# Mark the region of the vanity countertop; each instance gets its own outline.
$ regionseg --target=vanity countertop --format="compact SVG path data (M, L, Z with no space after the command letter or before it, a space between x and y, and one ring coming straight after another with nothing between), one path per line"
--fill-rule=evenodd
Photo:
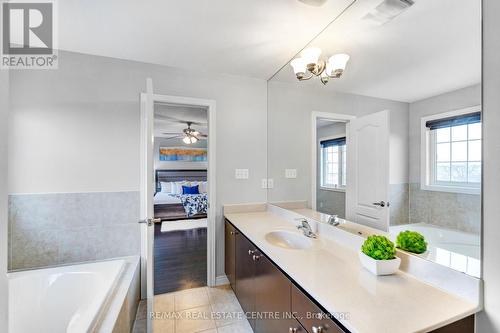
M294 250L277 247L265 241L265 234L273 230L288 230L300 233L292 223L270 211L229 213L224 216L324 308L332 315L341 314L347 318L338 317L339 321L352 332L369 333L427 332L461 319L478 311L479 306L418 280L401 271L391 276L375 276L362 267L359 261L357 251L343 243L329 237L319 235L318 239L313 240L313 246L306 249Z

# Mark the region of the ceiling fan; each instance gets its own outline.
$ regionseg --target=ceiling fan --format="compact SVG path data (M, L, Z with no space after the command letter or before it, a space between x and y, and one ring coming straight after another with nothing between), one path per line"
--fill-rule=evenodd
M207 135L199 132L191 127L192 124L193 126L193 122L184 122L187 124L187 128L183 129L184 130L180 133L173 133L167 132L162 134L167 135L172 135L171 137L165 138L168 140L178 138L184 138L182 139L185 144L191 144L195 143L200 140L205 140L209 136Z

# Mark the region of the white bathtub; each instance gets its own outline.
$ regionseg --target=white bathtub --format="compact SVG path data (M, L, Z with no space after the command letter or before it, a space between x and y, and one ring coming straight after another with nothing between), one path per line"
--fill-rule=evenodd
M9 333L22 333L43 332L58 333L62 332L75 333L92 332L97 323L103 309L112 294L114 288L125 266L125 260L112 260L100 262L18 272L8 273L9 285Z
M399 232L407 230L416 231L424 235L428 244L428 251L420 256L476 277L480 277L480 254L481 250L480 243L480 235L442 228L432 225L424 223L416 223L389 227L392 240L395 240Z

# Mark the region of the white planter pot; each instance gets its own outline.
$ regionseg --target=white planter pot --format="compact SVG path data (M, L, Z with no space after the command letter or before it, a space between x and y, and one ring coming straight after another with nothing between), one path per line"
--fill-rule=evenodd
M399 268L401 262L400 258L396 256L396 258L389 260L377 260L370 257L360 251L359 254L359 258L362 265L364 267L371 272L376 275L387 275L394 274Z

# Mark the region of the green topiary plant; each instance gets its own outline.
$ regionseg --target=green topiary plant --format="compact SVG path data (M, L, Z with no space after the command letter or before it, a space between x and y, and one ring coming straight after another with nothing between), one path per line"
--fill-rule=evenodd
M384 236L376 235L372 235L367 238L363 244L361 249L363 253L372 258L378 260L390 260L395 258L396 249L393 242Z
M397 247L403 250L409 251L410 252L419 254L425 252L427 249L427 244L423 235L417 232L413 231L408 231L408 230L399 233L396 240Z

